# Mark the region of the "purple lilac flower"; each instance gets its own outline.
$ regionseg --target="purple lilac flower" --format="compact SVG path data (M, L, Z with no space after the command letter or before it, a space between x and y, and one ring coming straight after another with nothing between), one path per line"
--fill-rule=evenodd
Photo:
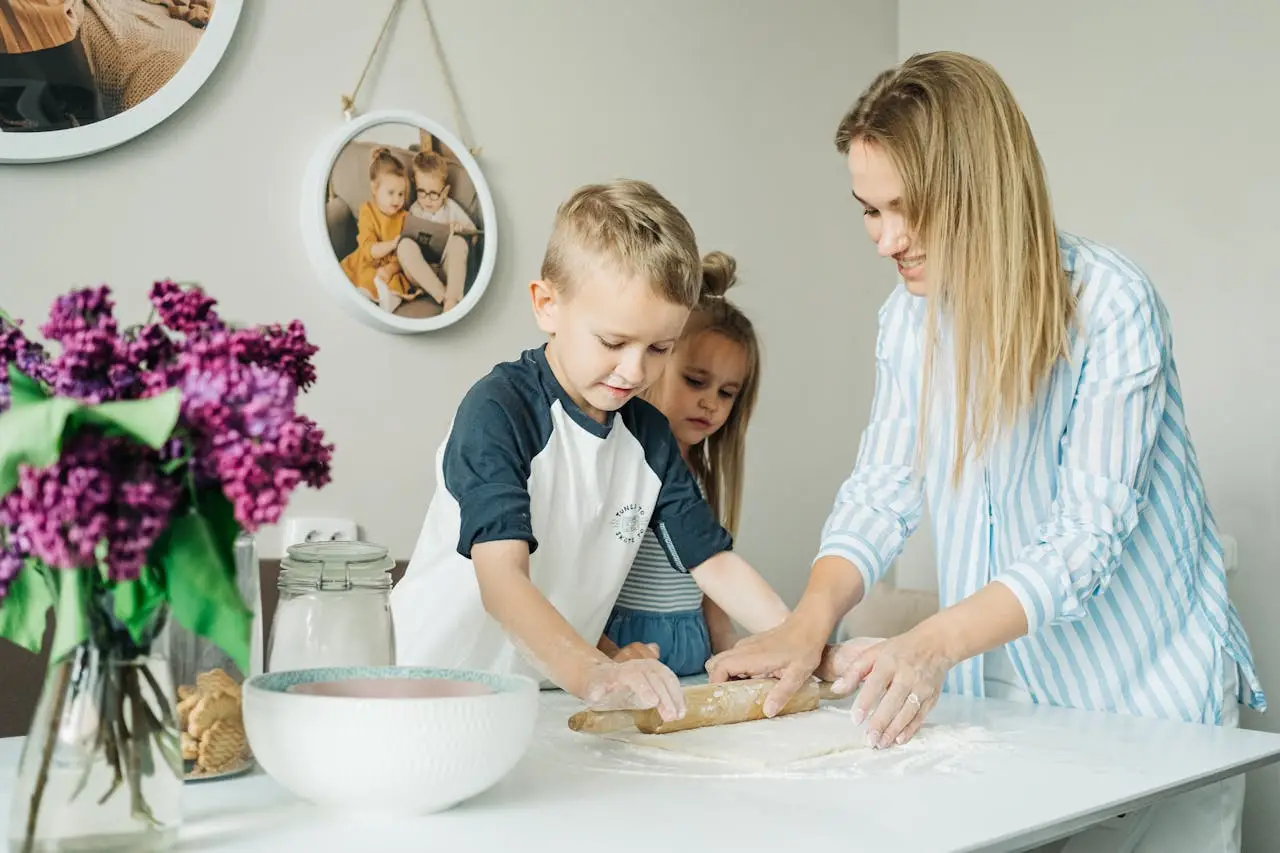
M319 349L308 342L304 326L300 320L294 320L286 327L275 324L236 331L233 342L238 359L247 363L262 365L288 375L301 392L308 390L316 379L315 369L310 359Z
M88 328L67 334L62 340L62 349L52 365L52 386L55 394L74 398L90 403L129 398L136 396L133 392L140 378L128 360L128 342L115 334L99 328Z
M188 374L183 384L182 422L189 427L194 443L195 468L202 480L217 480L234 508L237 521L248 531L278 521L289 496L301 481L318 488L328 482L331 447L323 443L323 433L309 420L294 413L297 387L287 375L256 365L228 359L218 365L207 365Z
M3 547L0 550L0 601L2 601L7 593L10 584L25 564L24 556L15 548Z
M128 344L119 334L109 287L75 289L55 300L48 320L40 329L45 337L60 344L60 354L53 360L47 380L55 393L93 403L130 397L139 377L128 361Z
M149 323L135 329L129 337L126 345L128 362L139 372L161 368L170 362L177 354L177 346L174 341L166 332L162 325L155 323Z
M216 301L197 288L181 286L170 279L154 283L150 293L150 299L163 324L173 331L188 335L225 329L224 324L214 309Z
M98 330L113 336L119 331L113 314L114 303L110 296L110 288L104 285L99 287L75 289L56 299L51 309L48 321L39 329L45 338L62 343L69 337L88 330Z
M20 329L19 325L0 319L0 413L8 408L11 399L8 378L8 365L13 362L22 373L36 380L46 380L51 376L47 356L42 346L27 339Z
M22 332L19 324L10 323L0 318L0 365L15 362L18 368L26 374L38 378L44 370L48 357L44 349L40 344L30 341Z
M41 470L28 465L20 466L18 486L0 500L0 525L7 529L8 550L37 559L51 568L72 569L97 565L96 549L105 542L103 560L113 580L135 579L154 542L166 528L181 492L181 481L164 475L159 468L157 453L127 438L106 436L93 430L81 430L64 443L59 461Z
M185 502L190 478L201 488L218 488L232 504L239 524L249 531L278 520L293 490L303 483L317 489L329 482L333 449L315 423L296 412L296 395L314 384L313 347L301 322L242 329L230 329L213 309L217 302L197 289L162 280L154 285L149 296L159 320L119 332L109 287L75 290L57 299L41 332L60 347L54 359L13 325L0 322L0 413L6 408L9 390L2 369L10 361L60 394L90 402L148 397L176 387L182 390L182 405L175 435L158 453L124 438L108 438L95 431L82 431L64 441L59 461L45 469L20 468L18 487L0 499L0 596L24 560L32 557L51 567L70 568L96 565L99 549L112 578L135 578L155 540ZM166 463L190 461L164 473Z

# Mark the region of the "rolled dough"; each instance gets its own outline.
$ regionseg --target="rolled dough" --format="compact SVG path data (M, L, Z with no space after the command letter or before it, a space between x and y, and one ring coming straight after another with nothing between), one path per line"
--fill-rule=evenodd
M716 760L747 767L776 767L846 751L867 748L865 724L855 726L847 709L822 707L817 710L768 719L701 728L665 734L643 734L633 729L599 735L609 740L696 757Z

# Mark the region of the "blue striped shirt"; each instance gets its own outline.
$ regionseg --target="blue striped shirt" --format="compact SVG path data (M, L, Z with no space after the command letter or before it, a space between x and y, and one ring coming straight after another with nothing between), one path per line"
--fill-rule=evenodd
M673 567L653 532L649 530L645 534L626 578L618 594L617 604L628 609L656 613L671 613L700 610L704 594L690 573Z
M923 479L913 473L923 365L924 301L898 286L880 310L875 399L853 471L841 487L823 530L819 556L842 556L857 566L867 591L880 579L918 523L927 497L935 530L940 606L951 606L993 581L1005 583L1025 609L1030 633L1007 646L1016 673L1038 703L1199 722L1221 722L1223 666L1240 666L1240 699L1259 711L1266 707L1246 633L1228 596L1223 551L1185 418L1167 311L1145 274L1120 252L1064 233L1058 244L1079 305L1068 358L1060 359L1030 409L1001 433L985 456L967 464L960 484L952 482L954 393L947 366L935 379ZM943 689L958 694L983 695L982 655L957 664L948 675Z

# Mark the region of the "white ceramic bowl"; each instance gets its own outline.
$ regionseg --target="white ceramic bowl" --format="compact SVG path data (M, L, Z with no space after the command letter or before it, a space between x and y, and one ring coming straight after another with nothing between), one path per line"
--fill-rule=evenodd
M296 670L266 673L249 679L243 686L243 715L250 748L261 767L280 784L301 798L335 809L423 814L444 810L493 786L515 766L530 745L538 710L538 685L530 678L478 672L392 666Z

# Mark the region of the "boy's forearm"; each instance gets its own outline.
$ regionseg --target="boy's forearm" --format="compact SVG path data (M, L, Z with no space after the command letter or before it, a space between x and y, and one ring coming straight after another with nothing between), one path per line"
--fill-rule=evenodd
M558 686L575 695L581 695L585 689L584 676L591 665L610 662L605 655L582 638L541 593L528 576L528 545L520 540L475 544L472 554L483 602L487 612L501 624L517 647L542 674Z
M768 583L743 559L732 551L723 551L699 565L691 573L704 594L723 609L728 616L753 634L768 630L783 622L791 614L786 605Z

